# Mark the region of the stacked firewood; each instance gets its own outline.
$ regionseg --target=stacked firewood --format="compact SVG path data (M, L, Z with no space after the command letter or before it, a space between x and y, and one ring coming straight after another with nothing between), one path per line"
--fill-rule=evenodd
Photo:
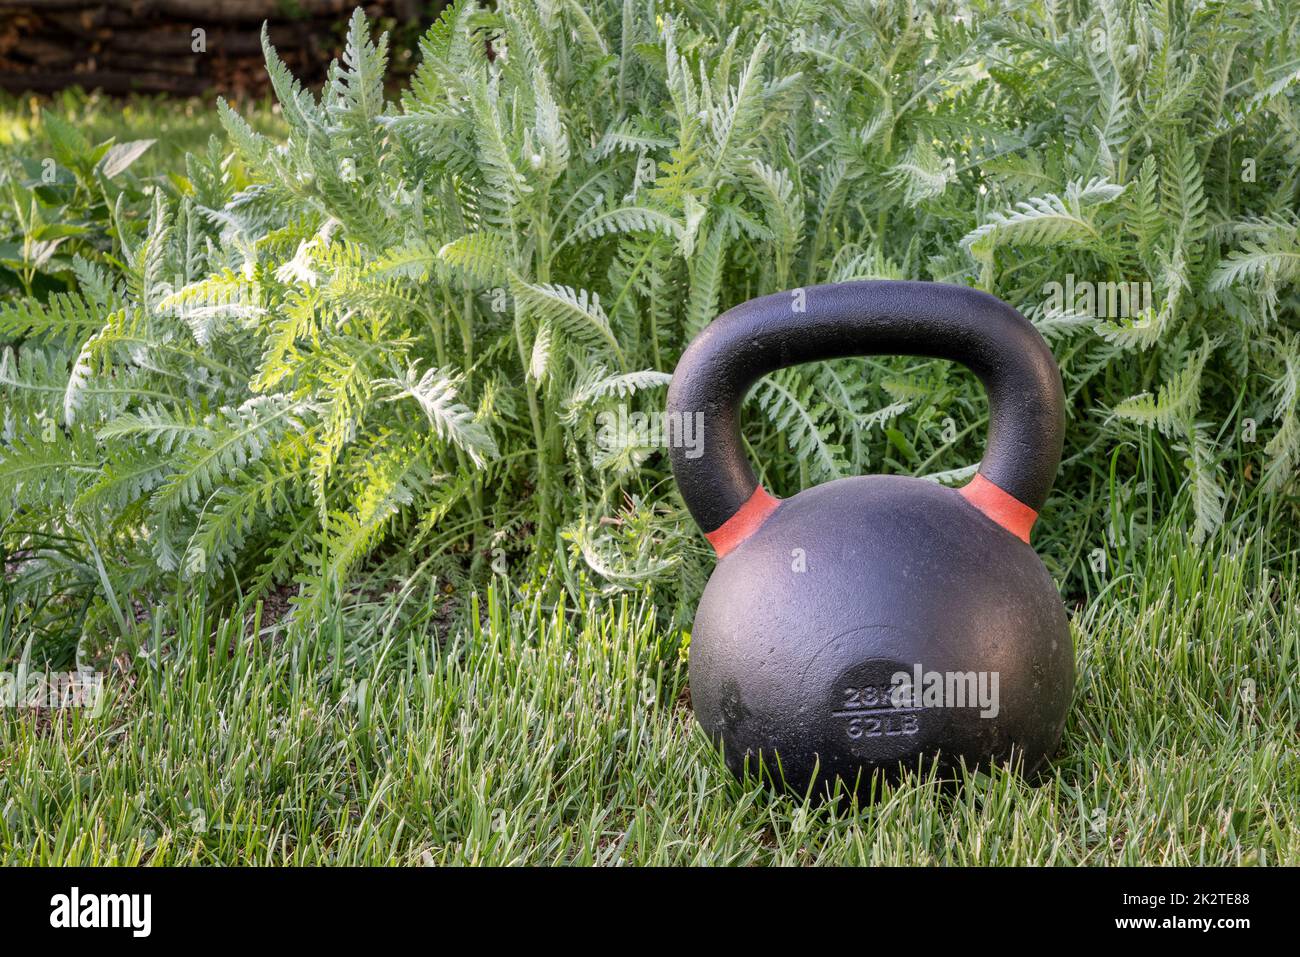
M136 92L193 95L216 92L227 95L257 93L267 85L259 36L262 23L268 21L270 37L283 61L299 76L322 79L327 62L341 52L348 16L361 0L100 0L0 0L0 88L11 91L47 93L74 85L118 95ZM442 4L410 0L377 0L363 5L370 16L388 18L388 25L414 29L420 19ZM395 66L400 70L405 61L400 55Z

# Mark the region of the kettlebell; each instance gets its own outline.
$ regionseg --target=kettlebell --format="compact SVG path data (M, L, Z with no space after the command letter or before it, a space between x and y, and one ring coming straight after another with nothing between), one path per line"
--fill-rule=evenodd
M750 300L720 315L693 340L677 365L668 392L669 423L697 414L698 442L669 444L672 470L685 503L719 558L695 612L689 655L689 690L698 723L721 748L732 773L759 772L798 793L827 793L837 777L845 786L839 793L864 795L875 771L894 781L904 767L945 773L1003 763L1032 775L1059 744L1074 684L1073 649L1064 606L1053 581L1029 542L1031 528L1051 488L1063 447L1064 399L1059 370L1045 341L1021 314L995 297L966 287L912 281L861 281L817 286ZM974 478L960 490L918 478L876 475L836 479L780 501L760 485L742 447L741 402L757 379L780 368L814 361L882 353L954 360L972 370L986 389L990 410L985 454Z

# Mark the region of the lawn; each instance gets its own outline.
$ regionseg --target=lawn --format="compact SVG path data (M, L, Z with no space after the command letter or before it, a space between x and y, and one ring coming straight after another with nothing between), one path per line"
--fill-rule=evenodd
M694 724L686 696L683 633L661 629L647 597L550 603L502 582L468 605L470 623L459 627L446 618L447 597L436 583L409 587L374 603L352 605L296 639L261 621L256 606L220 620L205 617L202 601L178 601L179 628L115 663L98 709L8 713L0 723L0 858L6 863L63 864L1226 864L1300 864L1300 750L1297 739L1300 597L1294 548L1282 556L1264 533L1192 548L1180 531L1158 534L1126 573L1072 617L1080 681L1063 743L1043 782L1029 783L1005 771L970 776L956 790L921 774L881 788L874 804L849 808L773 795L759 784L735 782Z

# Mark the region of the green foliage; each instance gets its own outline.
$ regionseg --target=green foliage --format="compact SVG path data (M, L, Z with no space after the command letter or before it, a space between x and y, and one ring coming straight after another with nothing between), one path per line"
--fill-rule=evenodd
M40 300L80 287L88 295L99 283L87 270L90 262L113 264L113 233L119 226L133 230L137 219L149 210L149 195L158 187L169 191L194 188L210 196L206 183L190 181L187 152L215 151L220 158L220 146L210 137L221 128L207 104L179 104L154 97L117 101L71 90L39 106L34 100L0 93L0 306L19 295ZM277 123L266 109L255 120L260 129L275 128ZM0 339L22 334L0 327ZM237 162L225 166L224 174L238 173Z
M60 168L54 193L8 174L22 298L0 304L0 396L7 403L0 457L6 550L42 563L35 539L52 531L82 544L82 562L53 557L52 579L82 582L90 549L108 557L87 627L107 621L113 593L147 606L178 586L205 586L224 596L290 587L302 618L318 613L375 568L482 580L497 552L531 573L555 569L570 590L669 579L688 607L706 554L672 498L666 457L655 443L601 447L594 434L601 411L654 412L679 352L718 312L754 296L819 282L890 276L978 285L1019 307L1054 343L1072 405L1069 446L1045 548L1055 572L1079 576L1082 543L1106 530L1112 516L1098 485L1139 474L1149 495L1168 502L1187 484L1199 541L1251 492L1293 496L1300 451L1297 332L1300 10L1293 2L1168 4L1130 0L1020 7L842 0L803 4L554 3L461 1L447 8L421 41L422 64L396 102L383 97L387 42L354 13L344 55L314 94L264 45L284 132L218 103L226 144L195 152L166 184L131 180L140 145L93 142L50 112L44 130ZM979 458L986 406L973 378L933 362L887 357L784 370L757 388L745 430L774 492L871 469L959 480ZM1122 314L1048 294L1072 283L1150 285ZM86 207L90 220L59 226L61 210ZM1259 439L1237 441L1248 418Z

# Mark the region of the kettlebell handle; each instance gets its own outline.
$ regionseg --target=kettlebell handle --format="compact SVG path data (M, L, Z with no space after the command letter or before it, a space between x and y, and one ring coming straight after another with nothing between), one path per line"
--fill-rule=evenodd
M1053 483L1063 447L1064 397L1059 371L1050 350L1035 328L1013 308L991 295L967 287L916 281L860 281L808 287L749 300L719 316L692 341L677 365L668 392L669 423L701 412L702 440L691 448L670 442L671 463L681 494L693 517L721 555L753 531L778 503L762 489L744 452L740 430L740 405L752 385L765 374L801 363L854 356L897 354L957 361L974 372L986 388L990 409L986 451L975 479L961 491L971 503L1024 540Z

